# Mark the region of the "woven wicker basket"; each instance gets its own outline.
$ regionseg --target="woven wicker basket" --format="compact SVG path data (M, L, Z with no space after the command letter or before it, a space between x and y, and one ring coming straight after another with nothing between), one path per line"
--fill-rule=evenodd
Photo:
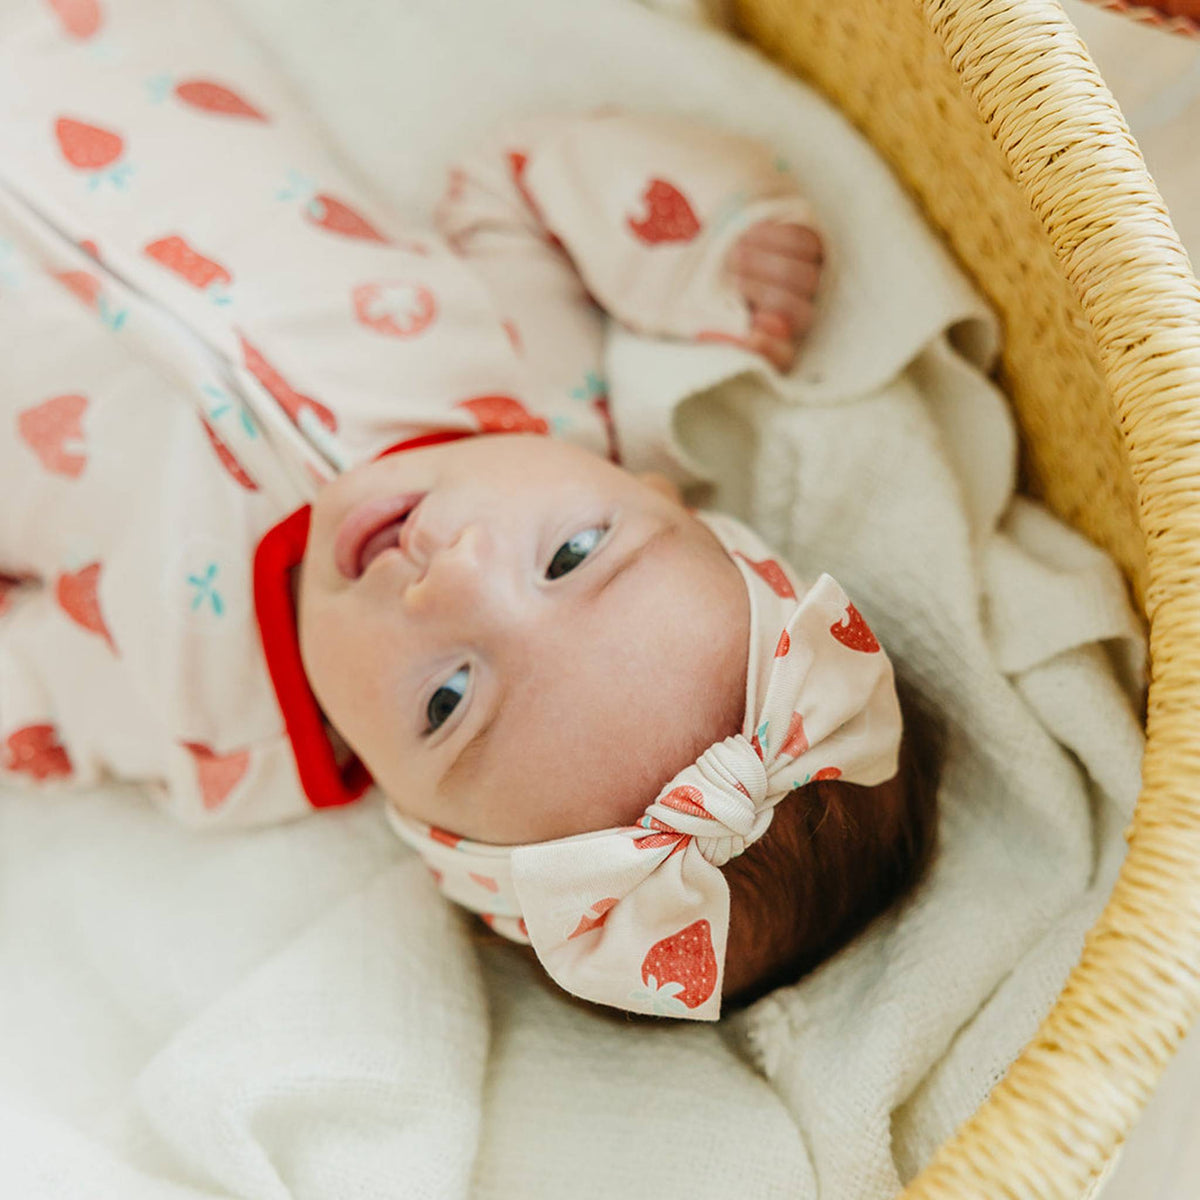
M1024 483L1057 513L1108 550L1123 568L1149 623L1152 672L1142 792L1128 837L1129 853L1114 891L1056 1005L1000 1085L905 1191L904 1198L1083 1197L1110 1163L1200 1006L1200 289L1127 126L1071 24L1053 0L734 0L739 31L834 100L887 158L1002 317L1006 341L1001 378L1022 431Z

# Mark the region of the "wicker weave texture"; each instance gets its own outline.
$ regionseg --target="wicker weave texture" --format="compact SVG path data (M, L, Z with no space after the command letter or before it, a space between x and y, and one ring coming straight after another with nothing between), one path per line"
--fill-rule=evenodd
M1142 787L1120 879L1054 1009L990 1098L906 1189L906 1200L1018 1197L1080 1199L1120 1145L1200 1006L1200 290L1123 119L1075 33L1052 0L739 0L740 27L770 54L813 82L841 106L892 164L1001 315L1005 332L1004 379L1020 426L1029 481L1055 511L1109 550L1126 571L1149 619L1152 674Z

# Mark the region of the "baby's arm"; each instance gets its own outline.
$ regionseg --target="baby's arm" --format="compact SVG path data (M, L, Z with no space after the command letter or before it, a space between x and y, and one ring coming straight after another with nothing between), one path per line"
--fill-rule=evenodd
M607 113L580 117L551 117L517 123L500 132L497 149L479 155L455 173L437 218L442 232L466 257L489 258L519 250L565 254L594 299L618 320L643 333L695 340L731 341L748 346L785 370L809 326L823 251L807 204L770 149L752 140L681 119Z

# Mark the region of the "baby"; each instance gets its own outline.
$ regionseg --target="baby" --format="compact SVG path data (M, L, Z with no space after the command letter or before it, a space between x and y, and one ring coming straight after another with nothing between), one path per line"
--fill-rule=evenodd
M20 249L18 280L0 282L9 376L0 409L11 436L0 443L0 775L38 781L145 780L174 814L197 824L255 825L354 800L376 781L397 832L422 853L446 894L533 950L556 982L579 997L628 1010L715 1020L723 997L747 998L825 956L915 880L932 838L932 793L905 745L891 664L856 609L829 576L804 584L739 522L688 508L666 477L628 473L600 374L604 314L650 336L739 343L786 371L812 319L823 249L795 183L764 146L690 123L609 113L520 122L452 176L433 231L398 227L339 173L269 81L182 77L159 108L45 28L51 11L40 5L9 43L21 96L0 164L0 234ZM131 76L159 72L180 51L178 30L139 0L105 10Z

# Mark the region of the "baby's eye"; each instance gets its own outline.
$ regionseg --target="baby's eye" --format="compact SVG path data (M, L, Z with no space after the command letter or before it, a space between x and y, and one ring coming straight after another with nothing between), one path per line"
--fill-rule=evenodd
M457 671L434 692L428 703L426 712L428 723L426 734L436 731L452 713L465 693L469 674L468 668L464 666Z
M547 579L556 579L574 569L594 550L608 528L601 526L587 529L577 534L558 548L546 572Z

